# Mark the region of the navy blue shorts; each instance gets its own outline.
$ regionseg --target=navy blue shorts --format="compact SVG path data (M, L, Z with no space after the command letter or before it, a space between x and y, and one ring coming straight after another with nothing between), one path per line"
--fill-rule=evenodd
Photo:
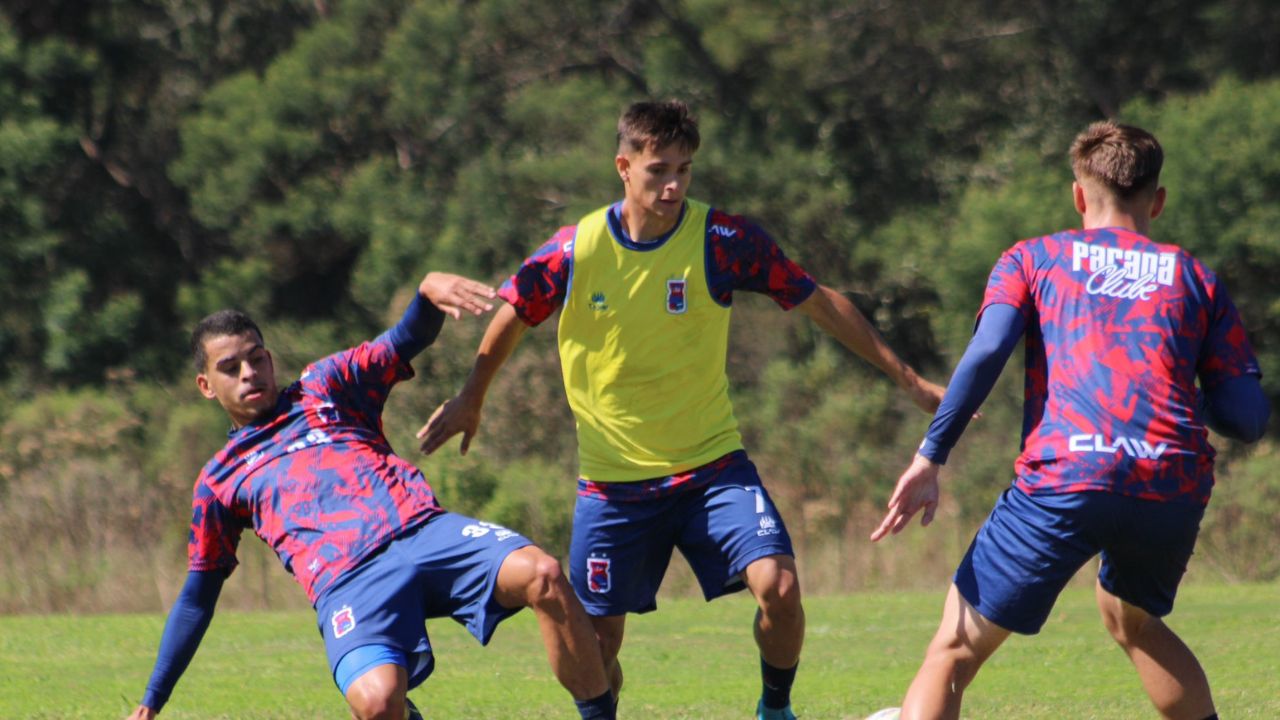
M1060 592L1082 566L1100 552L1102 561L1098 580L1106 591L1158 618L1171 612L1176 592L1194 548L1204 508L1197 505L1153 501L1102 492L1087 492L1031 496L1014 487L1007 488L978 532L953 579L960 593L983 617L1015 633L1034 634L1043 626Z
M410 688L417 687L430 673L435 664L425 626L426 618L451 617L464 626L482 644L487 644L498 623L520 610L504 608L494 598L498 571L508 554L532 543L514 531L453 513L443 513L397 539L341 577L321 594L316 603L317 619L332 673L343 656L358 646L387 645L404 651L409 662Z
M742 452L703 484L663 497L632 501L620 501L579 495L576 503L570 554L570 581L589 615L602 616L649 612L656 609L656 595L675 547L679 549L689 562L707 601L746 587L741 574L752 561L771 555L794 556L790 537L753 464Z

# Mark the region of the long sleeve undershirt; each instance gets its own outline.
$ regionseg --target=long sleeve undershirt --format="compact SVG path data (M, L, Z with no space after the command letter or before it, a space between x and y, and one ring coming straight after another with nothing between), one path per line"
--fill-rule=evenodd
M943 399L929 427L919 453L935 463L944 464L951 449L959 439L973 415L986 399L1022 335L1026 322L1018 310L1011 305L995 304L984 309L976 330L949 383Z
M1265 432L1270 414L1270 406L1257 375L1248 374L1229 378L1202 394L1201 410L1209 428L1223 436L1250 443L1259 440Z
M442 327L445 315L429 301L416 293L398 324L387 331L388 336L402 358L407 362L433 343Z
M141 704L159 712L167 701L174 687L193 657L212 619L217 600L227 573L222 570L190 571L182 589L169 614L161 639L156 661Z

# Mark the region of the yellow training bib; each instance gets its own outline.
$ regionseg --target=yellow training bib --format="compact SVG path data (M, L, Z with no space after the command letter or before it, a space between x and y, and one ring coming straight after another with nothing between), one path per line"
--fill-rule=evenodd
M681 219L667 239L649 244L630 242L616 236L609 227L607 206L579 221L573 245L571 282L559 323L559 351L568 402L576 417L581 476L592 481L631 481L660 477L694 468L743 447L728 394L728 381L725 371L730 311L710 296L705 259L708 205L688 200Z

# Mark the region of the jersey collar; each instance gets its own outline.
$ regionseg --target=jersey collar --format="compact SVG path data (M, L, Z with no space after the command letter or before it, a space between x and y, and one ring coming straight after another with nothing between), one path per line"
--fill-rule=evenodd
M644 252L658 249L678 231L684 219L688 204L687 199L682 205L677 221L668 232L652 240L644 242L636 242L630 238L623 224L621 215L622 201L617 202L610 206L607 214L608 228L614 240L627 249Z

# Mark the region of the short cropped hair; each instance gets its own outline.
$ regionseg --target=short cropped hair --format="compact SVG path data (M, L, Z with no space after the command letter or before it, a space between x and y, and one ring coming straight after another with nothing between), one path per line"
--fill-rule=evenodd
M700 144L700 136L696 118L691 115L686 103L676 100L662 101L645 101L632 104L619 119L617 135L619 152L640 151L651 148L656 150L676 144L691 153L696 151Z
M236 336L252 331L262 341L263 335L256 323L245 313L232 309L224 309L211 314L199 321L191 333L190 348L195 369L199 373L204 373L208 360L205 344L206 339L213 337Z
M1163 162L1163 150L1154 136L1143 129L1110 121L1095 122L1076 137L1070 149L1072 168L1078 181L1093 180L1102 184L1105 189L1118 198L1129 199L1145 191L1157 189Z

